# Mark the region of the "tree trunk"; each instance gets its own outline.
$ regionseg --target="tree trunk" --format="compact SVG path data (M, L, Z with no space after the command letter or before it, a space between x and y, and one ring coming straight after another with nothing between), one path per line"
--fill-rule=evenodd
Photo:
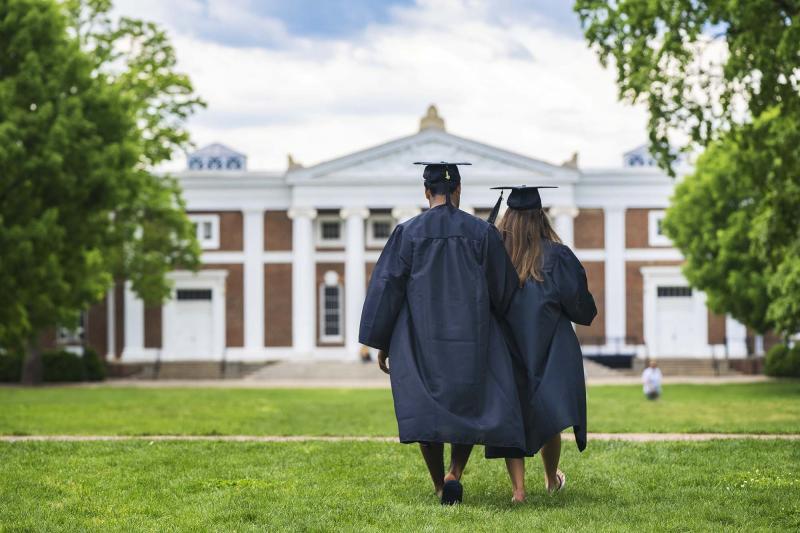
M40 344L38 337L29 342L29 347L23 365L21 379L21 383L25 385L36 385L42 383L43 373L43 368Z

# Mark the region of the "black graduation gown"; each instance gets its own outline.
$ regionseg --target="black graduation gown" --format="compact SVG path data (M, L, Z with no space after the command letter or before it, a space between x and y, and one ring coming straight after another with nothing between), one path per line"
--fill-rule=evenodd
M535 454L551 437L572 426L580 452L586 447L586 401L585 380L581 348L571 322L589 326L597 313L594 300L588 289L585 271L569 247L546 240L543 247L542 282L530 278L516 293L506 316L509 332L509 337L517 364L517 382L525 422L526 446L524 450L506 450L490 447L486 449L486 457L520 457Z
M524 430L510 353L495 315L503 316L518 285L518 279L497 230L490 224L451 206L444 205L433 208L396 227L379 258L371 277L361 318L359 340L362 344L388 351L392 391L401 442L441 442L519 447L524 446Z

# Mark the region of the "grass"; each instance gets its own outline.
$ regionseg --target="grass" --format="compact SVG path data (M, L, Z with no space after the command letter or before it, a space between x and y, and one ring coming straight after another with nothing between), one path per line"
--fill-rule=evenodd
M0 530L52 531L57 530L150 531L198 530L275 531L291 530L514 531L584 531L797 530L800 526L800 451L795 442L738 440L688 443L650 443L592 442L583 455L571 444L565 447L562 465L569 478L565 493L551 497L544 494L538 458L528 463L529 503L512 507L503 462L484 460L478 448L465 474L466 505L442 509L434 499L423 463L415 447L383 443L195 443L138 441L77 443L32 442L0 444Z
M112 435L181 434L205 435L226 434L279 435L396 435L396 430L390 391L386 390L310 389L166 389L101 387L95 388L52 387L38 389L0 388L0 434L89 434ZM589 430L595 432L719 432L742 433L800 433L800 381L715 385L667 385L662 401L652 402L645 401L638 386L591 386L588 393Z

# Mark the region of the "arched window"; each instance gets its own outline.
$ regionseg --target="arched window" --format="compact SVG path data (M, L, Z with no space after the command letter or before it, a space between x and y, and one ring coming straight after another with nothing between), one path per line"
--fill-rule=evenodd
M236 157L231 157L227 159L226 167L227 169L232 170L238 170L242 169L242 162L240 158Z
M223 167L221 158L217 157L209 157L207 165L208 165L208 169L222 169Z
M343 339L343 291L339 279L339 275L334 271L327 271L324 276L323 282L320 286L319 291L319 316L320 340L323 342L341 342Z
M203 163L202 158L198 157L191 157L189 160L189 169L192 170L201 170L203 167Z

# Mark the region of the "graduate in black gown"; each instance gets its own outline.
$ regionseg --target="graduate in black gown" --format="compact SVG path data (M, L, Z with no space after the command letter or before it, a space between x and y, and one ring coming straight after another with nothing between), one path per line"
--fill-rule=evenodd
M390 375L400 441L404 443L419 443L437 493L441 495L443 504L461 501L460 477L474 444L521 448L525 446L525 436L511 358L497 318L504 315L518 284L516 272L506 252L499 233L494 226L459 209L461 181L458 165L450 163L425 163L425 194L431 209L395 227L372 273L361 317L359 343L379 349L379 366ZM443 472L443 443L451 443L451 463L448 473Z
M597 313L594 300L588 289L585 271L569 247L561 243L542 206L538 187L510 187L507 211L498 225L503 240L518 274L519 290L515 293L507 314L508 336L514 354L518 388L525 426L526 443L524 448L486 447L487 458L505 457L512 482L515 502L524 500L524 458L541 451L545 469L545 483L549 491L561 490L567 478L558 468L562 430L572 426L579 451L586 448L586 397L583 361L580 345L572 324L590 325Z

